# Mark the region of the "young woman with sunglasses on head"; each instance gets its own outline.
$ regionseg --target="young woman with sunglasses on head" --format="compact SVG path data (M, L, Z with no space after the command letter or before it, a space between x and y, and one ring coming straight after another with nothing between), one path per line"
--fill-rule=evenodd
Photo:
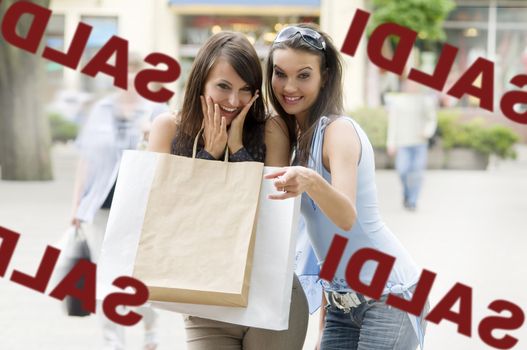
M197 158L213 160L222 159L227 147L230 154L229 161L258 161L270 166L284 166L289 164L289 153L290 145L284 122L279 118L267 118L264 104L259 96L262 86L263 75L260 62L255 50L245 36L239 33L222 32L210 37L200 50L194 62L187 82L181 111L175 115L169 113L158 116L154 121L149 140L148 150L191 157L194 140L202 128L204 129L198 144ZM275 331L253 328L190 316L185 316L185 324L188 350L206 350L221 349L231 350L249 349L298 350L302 348L307 328L308 317L307 302L299 282L295 276L292 293L289 329L284 331Z
M301 210L305 220L308 234L319 264L323 263L334 234L340 234L349 240L333 281L322 281L325 307L322 311L320 349L405 350L414 349L423 341L424 323L422 317L415 317L384 304L388 294L392 293L409 299L419 276L419 270L405 249L382 221L378 209L373 149L365 133L353 119L343 116L342 69L339 53L328 36L312 25L302 24L283 29L277 36L270 50L267 66L267 92L276 111L288 126L289 136L295 145L295 155L293 165L265 177L274 180L276 188L284 192L270 197L277 200L303 195ZM355 292L347 285L345 275L346 263L354 252L365 247L373 248L397 258L384 290L383 296L377 301ZM375 264L366 264L361 272L360 280L369 285L375 271Z

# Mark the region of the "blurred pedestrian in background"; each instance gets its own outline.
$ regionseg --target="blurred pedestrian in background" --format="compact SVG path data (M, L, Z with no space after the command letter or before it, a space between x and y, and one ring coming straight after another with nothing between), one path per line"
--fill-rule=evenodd
M385 100L388 116L387 148L389 156L395 156L395 166L401 180L403 191L403 204L405 208L412 211L416 209L419 196L427 163L427 156L429 139L434 135L437 125L437 104L435 96L422 90L422 86L406 78L401 78L401 93L386 93Z
M128 90L120 90L95 102L76 142L80 155L75 182L73 203L72 224L77 227L82 226L85 231L90 248L93 263L98 263L111 205L121 158L124 150L144 149L148 136L151 118L168 109L166 105L151 102L143 98L136 92L133 82L136 74L141 68L142 62L137 55L130 54L128 70ZM97 312L100 316L105 350L125 350L125 340L124 327L107 319L101 311L101 305L97 304ZM156 323L157 315L152 308L143 306L135 310L143 315L145 330L144 350L156 350L158 342L156 331Z

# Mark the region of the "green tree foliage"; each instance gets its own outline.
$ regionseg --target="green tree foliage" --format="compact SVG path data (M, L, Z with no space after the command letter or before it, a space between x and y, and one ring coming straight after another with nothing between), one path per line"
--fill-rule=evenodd
M401 25L411 29L417 32L420 39L432 41L442 41L446 38L442 25L448 14L455 6L455 2L451 0L372 0L373 8L372 19L370 23L369 33L380 24L389 22Z
M388 116L386 110L381 107L373 108L367 107L363 107L354 111L350 114L361 126L368 136L368 137L374 148L386 148L388 121Z
M475 118L468 122L461 122L461 115L459 110L442 109L438 113L438 132L442 141L442 147L447 150L454 148L470 148L487 155L492 154L504 159L516 159L516 154L514 147L520 140L519 136L511 129L502 125L489 125L483 117ZM356 110L349 114L359 123L368 136L372 144L376 148L386 148L386 143L388 124L388 117L385 108L376 108L364 107Z
M57 113L52 113L48 116L49 118L52 141L55 142L64 142L71 141L75 139L78 133L78 129L77 124L67 120L61 115Z
M459 115L448 111L444 111L439 114L438 125L443 143L444 149L459 148L471 148L483 154L493 154L504 159L516 159L516 153L513 146L519 141L519 137L513 130L501 125L496 125L486 126L484 118L476 118L467 123L463 123L459 122Z

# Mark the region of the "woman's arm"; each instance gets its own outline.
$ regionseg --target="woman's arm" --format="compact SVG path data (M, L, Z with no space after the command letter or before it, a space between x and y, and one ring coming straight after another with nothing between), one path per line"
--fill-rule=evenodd
M277 190L285 190L286 192L276 195L270 195L270 199L284 199L294 197L306 192L315 202L326 216L341 229L346 231L350 230L356 220L356 211L355 206L357 169L360 151L360 142L357 134L352 124L345 120L337 120L329 125L326 130L323 148L323 164L331 173L332 180L331 185L314 170L304 167L289 167L273 174L269 174L265 178L274 179Z
M78 228L80 227L81 222L76 216L77 212L80 202L83 188L84 188L85 181L87 169L86 161L81 157L78 162L77 166L73 191L71 222L71 224Z
M279 116L274 116L267 119L265 126L265 133L264 137L265 141L266 149L265 165L268 166L282 167L290 165L290 142L285 122Z
M152 124L150 132L148 145L147 150L148 151L163 153L171 153L172 143L176 134L176 122L173 113L166 112L166 113L161 114L155 118Z

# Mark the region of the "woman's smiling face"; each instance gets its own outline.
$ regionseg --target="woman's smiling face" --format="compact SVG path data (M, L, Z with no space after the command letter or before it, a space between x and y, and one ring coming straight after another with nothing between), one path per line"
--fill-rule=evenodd
M231 65L225 58L220 57L212 68L206 80L203 95L206 97L211 97L214 103L219 105L220 109L220 115L226 118L227 125L230 125L233 119L238 115L241 110L252 98L252 88L239 76Z
M272 84L273 92L282 107L286 113L293 115L301 122L306 118L309 110L315 102L322 86L322 76L320 68L320 57L314 54L305 51L286 48L284 49L278 49L273 52L273 67Z

